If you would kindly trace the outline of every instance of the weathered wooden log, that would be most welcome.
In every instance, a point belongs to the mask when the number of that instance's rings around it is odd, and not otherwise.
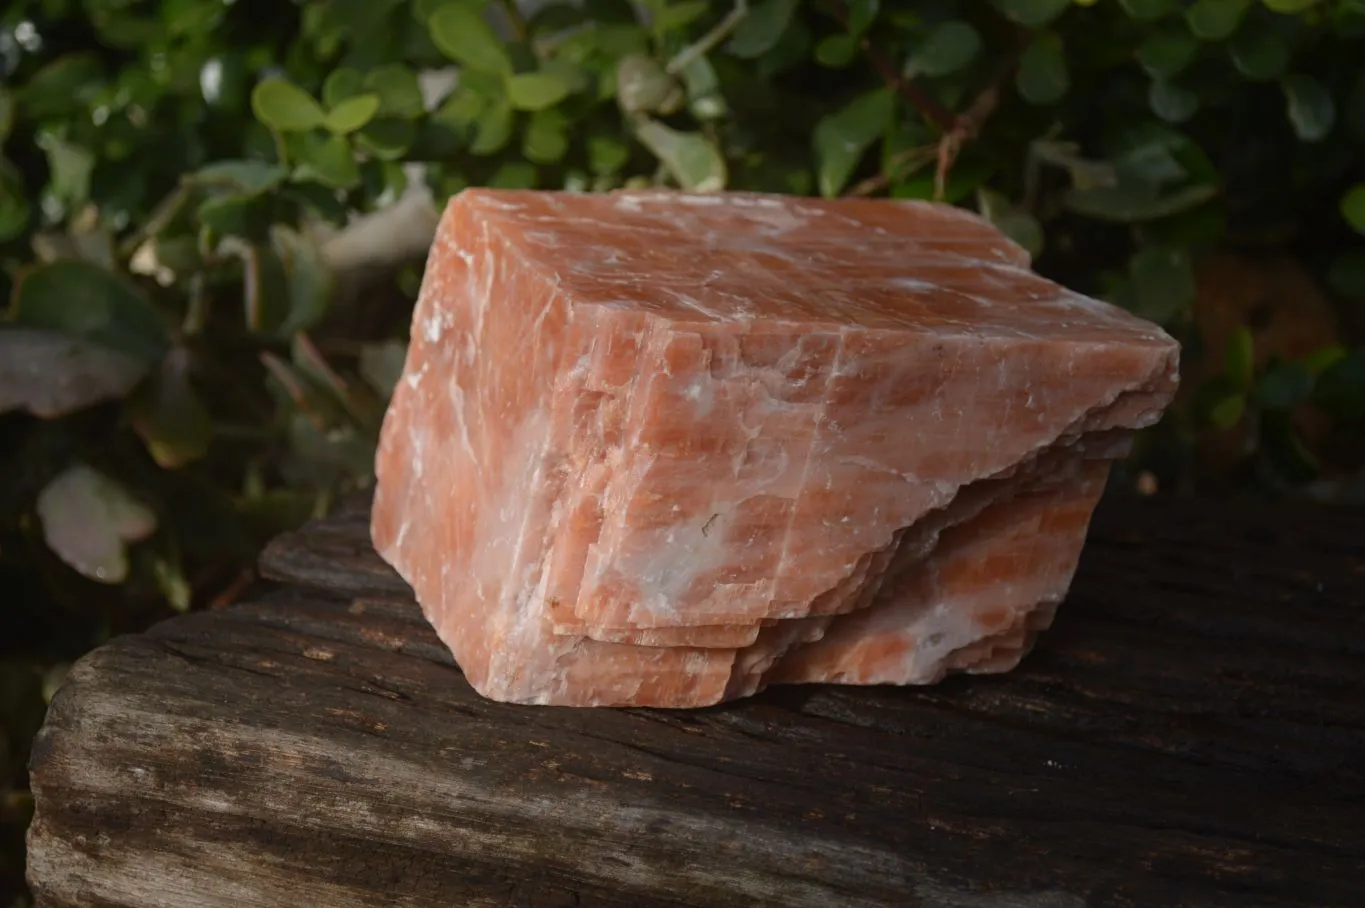
[[[1365,890],[1365,515],[1312,510],[1270,511],[1193,503],[1110,501],[1101,506],[1078,577],[1054,627],[1016,672],[908,689],[813,687],[777,688],[748,701],[696,711],[604,710],[509,706],[480,699],[463,680],[399,580],[368,547],[363,504],[277,541],[263,557],[263,571],[282,586],[251,604],[179,618],[106,645],[79,662],[56,698],[31,760],[37,815],[30,834],[30,882],[40,906],[572,906],[1065,906],[1361,906]]]

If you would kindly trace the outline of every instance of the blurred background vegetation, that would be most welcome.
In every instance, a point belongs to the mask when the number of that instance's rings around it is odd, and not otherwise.
[[[0,905],[22,904],[22,836],[30,811],[24,768],[29,741],[67,664],[101,641],[185,609],[222,607],[252,581],[251,560],[263,541],[370,483],[371,453],[387,396],[402,364],[407,322],[437,213],[448,196],[471,184],[597,191],[635,185],[940,199],[978,211],[1031,250],[1041,272],[1163,324],[1185,344],[1182,396],[1113,482],[1149,494],[1303,496],[1346,507],[1365,499],[1365,324],[1365,0],[676,0],[545,2],[412,0],[9,0],[0,11],[0,395]]]

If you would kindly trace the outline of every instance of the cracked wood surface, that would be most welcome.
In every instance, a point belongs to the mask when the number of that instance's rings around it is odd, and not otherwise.
[[[930,908],[1080,908],[1084,906],[1361,906],[1365,892],[1365,515],[1309,510],[1268,511],[1189,503],[1105,501],[1070,597],[1036,651],[1008,676],[955,678],[932,688],[789,687],[721,707],[687,711],[585,710],[510,706],[481,700],[463,681],[400,581],[367,546],[364,501],[271,545],[261,567],[280,587],[245,605],[176,619],[102,647],[77,664],[55,700],[31,759],[37,814],[30,836],[30,881],[41,906],[613,906],[926,906]]]

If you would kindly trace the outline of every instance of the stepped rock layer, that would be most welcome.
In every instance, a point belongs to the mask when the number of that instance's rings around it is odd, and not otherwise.
[[[968,211],[927,203],[644,191],[597,195],[477,189],[451,199],[430,252],[405,368],[384,421],[371,532],[378,550],[413,587],[425,613],[477,691],[496,700],[539,704],[691,707],[746,696],[773,682],[930,683],[953,671],[1002,672],[1018,663],[1067,591],[1112,460],[1125,454],[1133,431],[1156,421],[1176,391],[1178,345],[1156,326],[1033,274],[1026,252]]]

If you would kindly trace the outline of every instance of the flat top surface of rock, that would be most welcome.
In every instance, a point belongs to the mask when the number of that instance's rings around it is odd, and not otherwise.
[[[470,189],[457,198],[470,215],[502,233],[524,257],[523,264],[555,278],[578,304],[637,310],[683,323],[734,323],[745,330],[789,324],[1008,337],[1170,343],[1170,338],[1150,323],[1066,289],[1029,270],[1029,254],[979,217],[953,206],[915,201],[823,199],[740,193],[715,195],[646,190],[591,194]]]

